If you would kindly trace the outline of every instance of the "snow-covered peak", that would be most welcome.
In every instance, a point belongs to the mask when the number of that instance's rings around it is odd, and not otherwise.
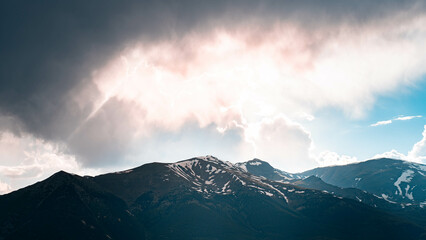
[[[262,162],[258,161],[252,161],[248,162],[248,164],[254,166],[258,166],[262,164]]]
[[[207,155],[205,156],[200,156],[195,158],[203,160],[208,161],[220,161],[219,159],[211,155]]]
[[[168,164],[167,167],[179,178],[186,180],[186,182],[190,184],[192,189],[201,193],[207,196],[209,196],[214,193],[227,195],[232,193],[231,188],[237,184],[241,185],[246,184],[235,173],[241,170],[229,162],[222,161],[212,156],[203,156]]]
[[[198,157],[182,161],[175,163],[167,164],[167,166],[179,180],[185,180],[181,183],[187,186],[191,189],[198,192],[208,198],[216,194],[223,195],[236,194],[240,191],[254,191],[269,197],[279,198],[288,203],[288,194],[301,194],[305,192],[301,191],[295,191],[294,186],[290,186],[283,182],[277,182],[271,181],[264,177],[246,171],[246,166],[254,167],[271,166],[261,161],[256,161],[252,160],[245,163],[232,164],[228,162],[224,162],[212,156],[207,156],[203,157]]]
[[[249,166],[256,167],[257,167],[263,164],[265,162],[259,159],[255,158],[246,162],[236,163],[236,166],[240,168],[241,169],[246,172],[250,172],[247,167]],[[269,165],[267,162],[266,165]]]
[[[222,161],[215,157],[211,155],[207,155],[205,156],[201,156],[185,160],[180,161],[176,163],[172,163],[168,165],[178,165],[184,167],[196,166],[200,164],[206,165],[207,164],[220,165],[224,167],[235,167],[233,164],[227,161]]]
[[[237,166],[244,171],[258,176],[262,176],[268,179],[279,181],[281,180],[284,181],[290,180],[296,178],[300,178],[296,175],[294,175],[275,168],[270,165],[269,163],[256,158],[253,159],[246,162],[238,163],[235,165]]]

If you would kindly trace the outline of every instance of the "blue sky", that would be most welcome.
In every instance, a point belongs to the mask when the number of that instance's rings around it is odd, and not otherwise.
[[[390,93],[383,96],[378,96],[371,109],[367,111],[366,116],[359,119],[350,118],[343,112],[339,109],[331,108],[322,109],[316,113],[316,119],[307,125],[312,132],[315,143],[319,148],[328,149],[332,149],[346,155],[355,156],[361,160],[369,159],[377,154],[389,151],[393,149],[405,154],[409,152],[415,143],[419,142],[422,138],[422,134],[426,121],[425,114],[426,116],[426,79],[422,78],[418,83],[412,86],[405,86]],[[371,125],[380,121],[391,120],[401,116],[423,116],[405,121],[394,121],[390,124],[373,127]]]

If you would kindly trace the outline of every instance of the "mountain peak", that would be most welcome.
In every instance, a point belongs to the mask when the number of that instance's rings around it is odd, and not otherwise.
[[[365,161],[364,162],[378,161],[379,162],[393,162],[391,163],[398,162],[407,162],[407,161],[399,159],[396,159],[383,157],[381,158],[376,158]]]
[[[204,156],[199,156],[194,158],[197,159],[209,162],[213,162],[217,163],[220,162],[224,162],[218,159],[218,158],[211,155],[208,155]],[[192,159],[194,159],[193,157]]]
[[[266,165],[269,167],[269,166],[272,167],[269,163],[260,159],[256,158],[253,159],[246,162],[248,163],[248,164],[253,166],[257,166],[265,164]]]
[[[61,170],[52,175],[53,176],[60,176],[71,175],[71,174],[63,170]]]
[[[48,178],[55,181],[62,181],[72,179],[76,176],[75,175],[62,170],[59,171],[55,173],[50,177]]]
[[[257,158],[255,158],[246,162],[237,163],[236,165],[242,169],[247,172],[251,172],[250,171],[247,167],[249,166],[249,168],[253,167],[254,168],[262,167],[263,168],[267,168],[268,170],[272,170],[274,169],[269,163],[264,161]]]
[[[314,175],[310,175],[312,176],[309,176],[302,180],[309,182],[315,182],[322,181],[322,179]]]
[[[265,178],[277,181],[282,180],[287,180],[292,179],[295,177],[293,175],[283,171],[276,169],[267,162],[256,158],[253,159],[246,162],[239,163],[235,164],[240,168],[246,172],[248,172],[255,175],[265,177]]]
[[[214,164],[231,167],[233,166],[233,164],[229,162],[225,161],[223,161],[211,155],[207,155],[205,156],[201,156],[188,159],[179,161],[175,163],[167,164],[170,165],[179,165],[183,167],[186,167],[190,165],[196,165],[199,163]]]

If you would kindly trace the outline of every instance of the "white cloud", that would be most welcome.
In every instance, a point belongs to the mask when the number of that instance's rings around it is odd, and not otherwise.
[[[413,161],[422,163],[426,163],[426,124],[424,127],[424,130],[422,134],[423,138],[413,146],[412,150],[408,153],[408,158]]]
[[[375,154],[377,155],[373,156],[373,159],[382,158],[389,158],[403,160],[407,160],[408,158],[407,156],[403,154],[398,152],[397,150],[393,149],[391,151],[379,154]]]
[[[98,172],[94,169],[87,169],[81,168],[80,164],[76,161],[75,157],[64,152],[63,148],[58,144],[47,142],[29,135],[25,135],[17,136],[9,132],[0,132],[0,158],[2,161],[0,167],[0,177],[5,183],[0,185],[0,190],[10,191],[17,189],[44,179],[56,172],[62,170],[79,174],[90,174]]]
[[[416,116],[401,116],[391,119],[392,120],[379,121],[375,123],[370,125],[370,126],[374,127],[382,125],[386,125],[390,124],[394,121],[405,121],[410,120],[416,118],[422,118],[421,114]]]
[[[374,127],[376,126],[385,125],[387,125],[392,123],[392,120],[386,120],[384,121],[379,121],[376,123],[369,125]]]
[[[6,183],[0,181],[0,195],[2,194],[6,194],[10,192],[12,190],[11,186]]]
[[[394,119],[394,120],[398,120],[403,121],[410,120],[416,118],[422,118],[422,116],[420,115],[416,115],[418,116],[401,116]]]
[[[175,42],[163,42],[152,45],[139,44],[121,53],[119,57],[94,75],[94,80],[106,99],[113,97],[135,104],[147,113],[143,119],[144,123],[160,125],[166,128],[176,129],[191,117],[204,126],[212,122],[219,124],[223,124],[219,109],[233,107],[243,114],[248,121],[256,122],[264,116],[271,117],[282,112],[289,116],[301,111],[309,115],[319,108],[326,106],[335,106],[341,108],[348,114],[355,117],[363,116],[373,103],[376,95],[390,92],[405,84],[413,82],[424,72],[422,61],[426,59],[420,52],[426,53],[426,48],[421,41],[415,40],[426,38],[426,28],[418,24],[425,23],[426,19],[417,19],[417,21],[409,21],[397,28],[384,25],[366,27],[355,33],[342,28],[340,34],[323,36],[324,32],[309,33],[302,29],[290,24],[279,24],[267,31],[262,31],[265,37],[253,43],[251,39],[254,33],[246,29],[231,33],[225,29],[202,35],[193,34]],[[415,32],[417,38],[402,38],[406,32]],[[314,39],[311,34],[318,35],[321,41]],[[178,60],[185,57],[185,61]]]
[[[290,172],[296,172],[304,170],[316,165],[316,162],[311,158],[309,154],[312,147],[312,141],[310,133],[299,124],[283,116],[279,116],[272,118],[266,118],[259,122],[245,126],[243,132],[246,142],[242,144],[240,152],[243,157],[242,158],[248,159],[254,157],[268,161],[275,167]]]
[[[358,162],[358,158],[345,155],[340,155],[334,152],[328,151],[324,151],[322,152],[316,156],[316,160],[319,164],[320,166],[324,166],[343,165]]]
[[[295,118],[298,119],[309,121],[313,121],[315,120],[315,116],[314,116],[311,114],[310,114],[303,112],[298,112],[300,113],[296,113]]]
[[[396,150],[392,150],[389,152],[387,152],[380,154],[375,155],[373,158],[381,158],[381,157],[398,159],[403,160],[409,161],[426,164],[426,126],[425,124],[424,129],[424,130],[422,134],[422,139],[413,145],[413,148],[406,154],[401,153]]]

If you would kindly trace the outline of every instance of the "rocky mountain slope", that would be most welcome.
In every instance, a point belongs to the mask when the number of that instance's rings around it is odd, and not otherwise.
[[[426,205],[426,165],[419,164],[398,160],[383,158],[341,166],[335,166],[318,168],[301,173],[299,176],[305,177],[313,175],[318,177],[330,184],[345,188],[357,188],[379,196],[386,200],[407,205],[413,204]]]

